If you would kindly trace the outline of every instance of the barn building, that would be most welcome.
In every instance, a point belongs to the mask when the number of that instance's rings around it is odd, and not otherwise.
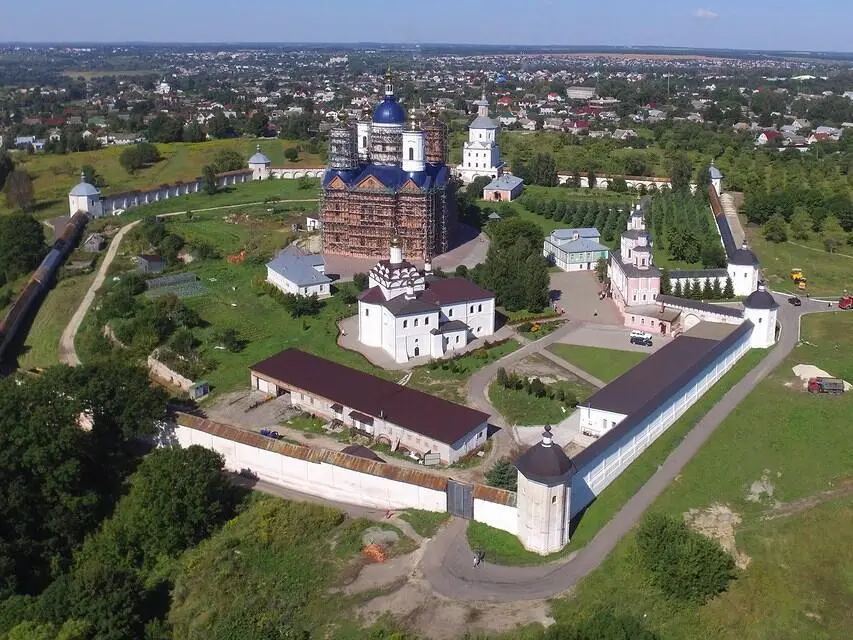
[[[379,378],[295,349],[288,349],[250,367],[251,388],[275,396],[289,394],[292,405],[312,414],[337,421],[400,452],[410,452],[420,457],[437,453],[441,464],[451,464],[484,445],[487,438],[488,414]]]

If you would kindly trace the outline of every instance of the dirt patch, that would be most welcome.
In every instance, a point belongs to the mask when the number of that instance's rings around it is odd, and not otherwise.
[[[548,359],[540,355],[533,355],[517,363],[512,366],[512,372],[529,378],[538,377],[543,383],[548,384],[563,381],[579,381],[579,379],[570,372]]]
[[[384,594],[370,600],[359,608],[366,623],[371,623],[384,614],[390,614],[407,628],[433,640],[454,640],[459,638],[462,629],[473,634],[506,632],[520,625],[535,623],[549,625],[554,622],[549,613],[550,607],[547,601],[527,601],[515,603],[493,603],[483,602],[463,603],[435,595],[418,574],[411,577],[405,585],[391,593]]]
[[[809,379],[819,377],[834,378],[831,374],[813,365],[807,364],[798,364],[792,368],[794,375],[798,377],[802,383],[804,389],[807,387]],[[844,381],[845,392],[853,390],[853,385],[846,381]]]
[[[763,519],[770,520],[790,516],[812,508],[830,500],[846,497],[853,495],[853,478],[849,478],[842,481],[832,488],[805,498],[788,503],[781,503],[776,505],[763,516]]]
[[[736,566],[741,569],[745,569],[751,562],[751,558],[736,548],[735,527],[741,523],[741,517],[725,505],[715,504],[703,510],[693,509],[684,514],[684,518],[689,527],[713,540],[715,540],[734,558]]]
[[[745,498],[747,501],[759,503],[760,502],[768,502],[771,506],[776,504],[773,498],[775,487],[770,480],[770,471],[765,469],[759,479],[752,483],[746,493]]]

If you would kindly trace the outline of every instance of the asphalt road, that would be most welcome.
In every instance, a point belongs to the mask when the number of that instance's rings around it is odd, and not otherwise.
[[[472,552],[465,537],[466,521],[455,520],[428,544],[421,566],[424,575],[436,592],[458,600],[503,602],[547,598],[568,590],[599,566],[621,539],[632,529],[646,510],[683,469],[723,421],[758,384],[789,355],[799,340],[800,319],[803,314],[836,310],[822,303],[804,300],[800,309],[789,305],[784,295],[774,294],[780,305],[778,319],[782,329],[778,343],[760,363],[734,386],[687,435],[646,483],[600,531],[587,546],[562,561],[535,567],[506,567],[488,563],[488,559],[477,568],[472,567]]]

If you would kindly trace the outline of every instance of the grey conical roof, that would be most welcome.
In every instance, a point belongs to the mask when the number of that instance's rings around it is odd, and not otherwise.
[[[558,444],[553,443],[550,426],[546,425],[542,440],[522,454],[515,462],[516,469],[529,480],[548,485],[556,485],[566,481],[575,471],[574,463]]]

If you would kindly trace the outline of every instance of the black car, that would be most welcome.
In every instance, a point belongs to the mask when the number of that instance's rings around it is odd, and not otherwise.
[[[792,305],[798,307],[802,305],[802,300],[798,297],[795,296],[793,297],[788,298],[788,302]]]
[[[630,341],[633,344],[650,347],[653,345],[651,338],[635,336],[631,336]]]

